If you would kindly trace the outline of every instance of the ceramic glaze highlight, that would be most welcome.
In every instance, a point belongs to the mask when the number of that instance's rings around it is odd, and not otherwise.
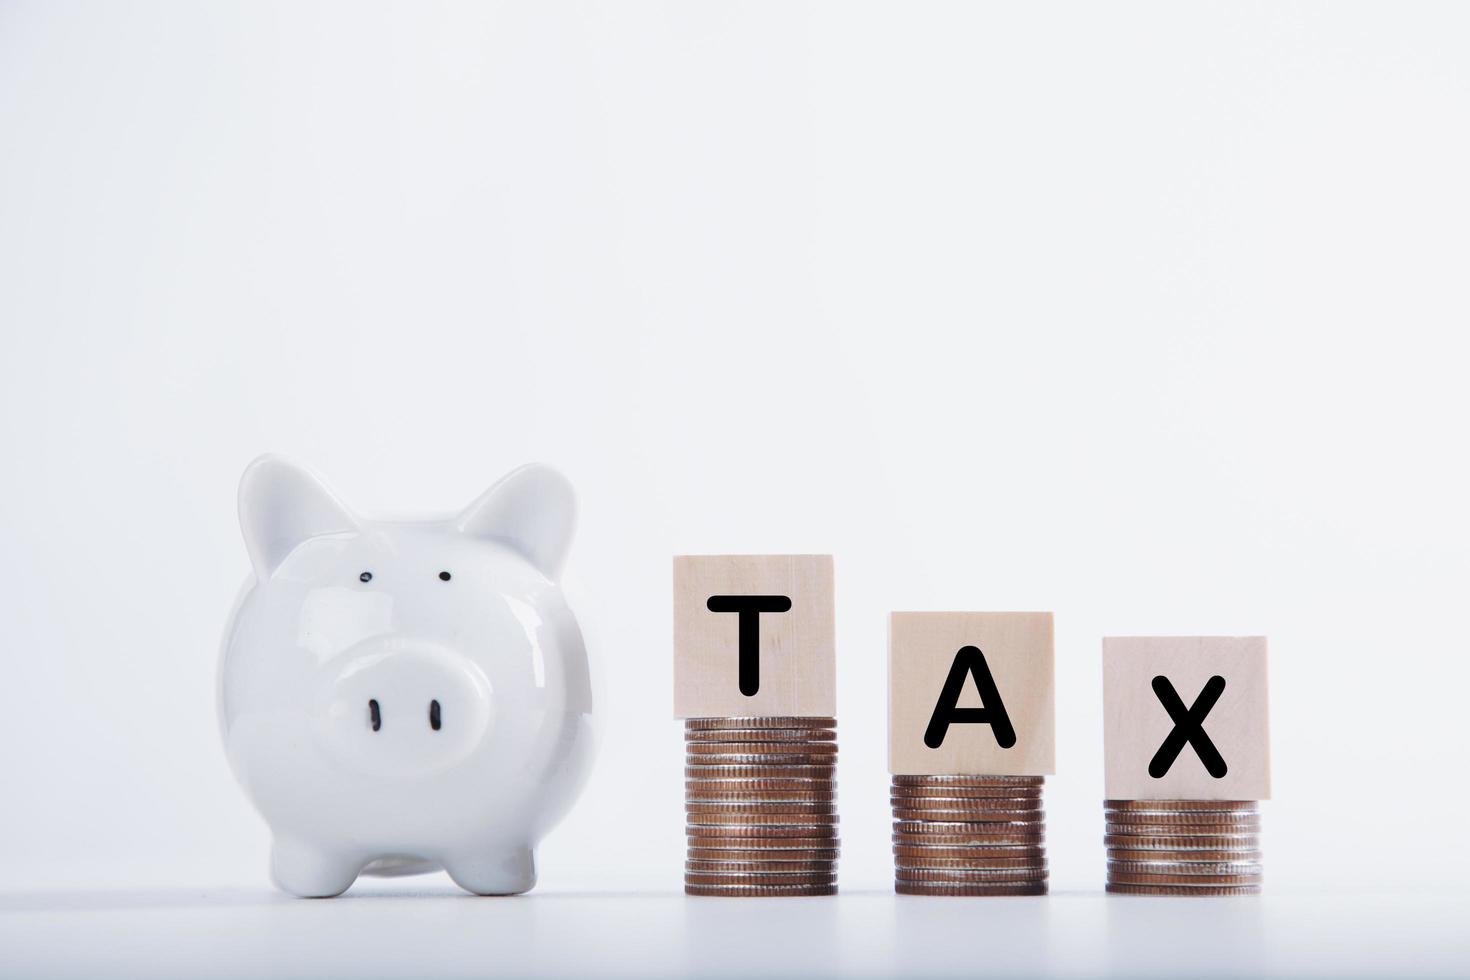
[[[479,894],[523,893],[535,884],[534,847],[570,807],[587,775],[592,753],[591,696],[586,646],[557,581],[576,518],[573,490],[560,473],[530,465],[508,475],[458,515],[426,521],[370,520],[349,510],[312,472],[270,455],[250,464],[241,481],[239,503],[242,529],[254,570],[226,626],[220,666],[219,708],[230,766],[273,831],[271,874],[282,889],[303,896],[333,896],[347,889],[359,874],[407,874],[444,868],[460,886]]]

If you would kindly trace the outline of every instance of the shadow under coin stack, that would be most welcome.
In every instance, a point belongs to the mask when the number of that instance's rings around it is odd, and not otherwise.
[[[810,896],[835,894],[838,842],[835,790],[835,718],[796,717],[686,718],[686,810],[688,847],[685,874],[685,894],[708,896]]]
[[[1190,800],[1109,800],[1105,802],[1106,819],[1107,875],[1106,890],[1110,893],[1162,896],[1208,896],[1260,894],[1262,878],[1261,852],[1259,848],[1260,816],[1256,801]]]
[[[1045,895],[1048,889],[1048,873],[1044,842],[1043,776],[893,775],[891,790],[894,824],[895,892],[910,895],[986,896]]]

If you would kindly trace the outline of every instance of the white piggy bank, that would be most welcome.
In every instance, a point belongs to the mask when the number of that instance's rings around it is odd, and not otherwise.
[[[333,896],[345,891],[359,874],[407,874],[444,868],[461,887],[478,894],[521,894],[535,885],[534,847],[570,807],[591,765],[591,697],[585,642],[556,582],[574,525],[574,494],[565,477],[543,466],[526,466],[507,476],[456,516],[427,520],[368,520],[352,512],[312,473],[277,457],[262,457],[245,470],[239,492],[239,515],[253,570],[225,629],[219,676],[219,704],[223,737],[231,767],[273,832],[271,871],[280,887],[299,896]]]

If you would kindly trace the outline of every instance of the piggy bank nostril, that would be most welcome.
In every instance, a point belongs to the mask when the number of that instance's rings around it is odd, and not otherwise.
[[[376,732],[380,730],[381,726],[381,717],[379,704],[376,699],[370,699],[368,703],[369,709],[369,718],[372,731]]]
[[[441,711],[439,702],[436,700],[431,700],[429,711],[429,721],[431,729],[437,732],[441,727]]]

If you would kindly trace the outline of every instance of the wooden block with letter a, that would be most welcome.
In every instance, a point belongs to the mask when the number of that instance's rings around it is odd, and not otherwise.
[[[889,761],[892,774],[1045,775],[1055,771],[1055,699],[1053,618],[1050,612],[892,612],[889,621]]]
[[[1053,616],[1049,613],[894,612],[890,616],[889,647],[891,804],[894,818],[895,892],[910,895],[993,896],[1042,895],[1049,889],[1042,796],[1044,776],[1054,771],[1055,728]]]

